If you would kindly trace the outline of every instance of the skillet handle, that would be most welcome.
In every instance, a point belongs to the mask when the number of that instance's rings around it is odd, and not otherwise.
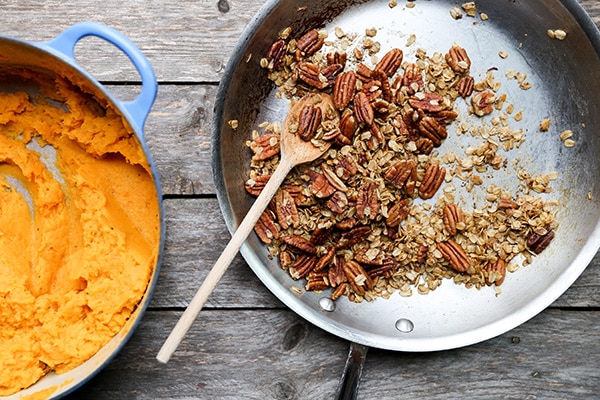
[[[360,380],[368,349],[368,347],[357,343],[351,343],[344,369],[338,388],[335,400],[353,400],[357,399]]]
[[[66,57],[69,63],[77,65],[74,53],[75,46],[80,39],[89,36],[94,36],[105,40],[118,48],[125,53],[134,65],[141,77],[142,89],[137,98],[132,101],[117,101],[121,107],[128,113],[128,120],[132,125],[133,130],[142,134],[144,125],[156,97],[158,85],[154,72],[148,60],[143,54],[129,39],[119,32],[103,24],[88,22],[81,22],[68,28],[50,41],[42,45],[59,52],[62,56]]]

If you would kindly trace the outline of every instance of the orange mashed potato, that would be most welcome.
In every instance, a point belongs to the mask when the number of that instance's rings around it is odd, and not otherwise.
[[[134,136],[114,110],[103,106],[66,81],[58,79],[50,90],[54,101],[21,92],[0,94],[0,395],[9,395],[33,384],[50,371],[65,372],[76,367],[91,357],[119,331],[144,295],[157,262],[160,234],[159,199],[145,155]]]

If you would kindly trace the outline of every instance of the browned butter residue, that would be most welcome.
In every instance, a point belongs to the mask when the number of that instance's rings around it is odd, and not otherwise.
[[[50,371],[61,373],[71,370],[90,358],[121,329],[141,299],[156,265],[160,233],[159,202],[154,182],[144,152],[117,112],[93,99],[66,81],[59,78],[41,91],[51,91],[55,101],[22,92],[0,93],[0,395],[9,395],[33,384]],[[50,147],[55,149],[50,156],[45,154]]]

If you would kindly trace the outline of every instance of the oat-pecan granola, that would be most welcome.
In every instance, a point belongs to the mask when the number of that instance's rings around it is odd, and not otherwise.
[[[352,302],[387,297],[396,290],[407,297],[416,288],[419,293],[428,293],[448,278],[467,287],[499,286],[510,272],[518,269],[517,255],[525,265],[550,244],[557,226],[554,216],[555,201],[544,201],[528,192],[548,193],[552,174],[532,176],[522,171],[518,177],[524,192],[518,195],[493,185],[486,187],[486,204],[470,210],[459,205],[450,181],[459,178],[467,190],[484,183],[482,175],[506,166],[506,160],[498,151],[511,151],[525,140],[523,132],[509,128],[506,119],[494,115],[505,106],[506,95],[498,93],[499,85],[488,70],[483,81],[475,82],[468,50],[455,43],[444,53],[429,55],[422,49],[416,52],[415,60],[407,60],[401,48],[394,48],[384,53],[378,62],[370,64],[363,55],[377,53],[376,30],[367,31],[359,47],[341,50],[325,39],[326,33],[312,29],[295,37],[292,31],[276,40],[261,63],[281,93],[293,102],[308,94],[327,93],[339,113],[334,126],[312,105],[302,110],[294,131],[309,141],[319,132],[329,132],[333,145],[321,158],[309,164],[296,167],[289,175],[255,229],[293,279],[304,279],[306,291],[330,291],[331,300],[347,295]],[[264,123],[247,144],[254,153],[245,190],[256,197],[278,164],[280,123]],[[464,156],[439,153],[450,132],[462,135],[468,130],[482,138],[481,146],[467,148]],[[477,117],[491,117],[492,122],[485,132],[467,126],[460,120],[455,101],[465,101],[471,114]],[[338,28],[334,36],[348,40],[348,35]]]

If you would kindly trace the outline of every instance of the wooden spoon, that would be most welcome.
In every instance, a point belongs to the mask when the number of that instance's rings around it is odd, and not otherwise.
[[[232,237],[230,241],[208,275],[158,353],[157,360],[164,363],[168,361],[185,335],[219,281],[251,231],[291,169],[295,166],[315,160],[328,150],[330,143],[324,141],[322,146],[316,146],[310,141],[303,141],[299,136],[292,132],[291,126],[298,126],[300,115],[305,106],[311,103],[316,107],[320,108],[324,119],[339,120],[332,98],[326,94],[311,93],[299,100],[292,108],[285,121],[283,131],[280,138],[280,163]]]

